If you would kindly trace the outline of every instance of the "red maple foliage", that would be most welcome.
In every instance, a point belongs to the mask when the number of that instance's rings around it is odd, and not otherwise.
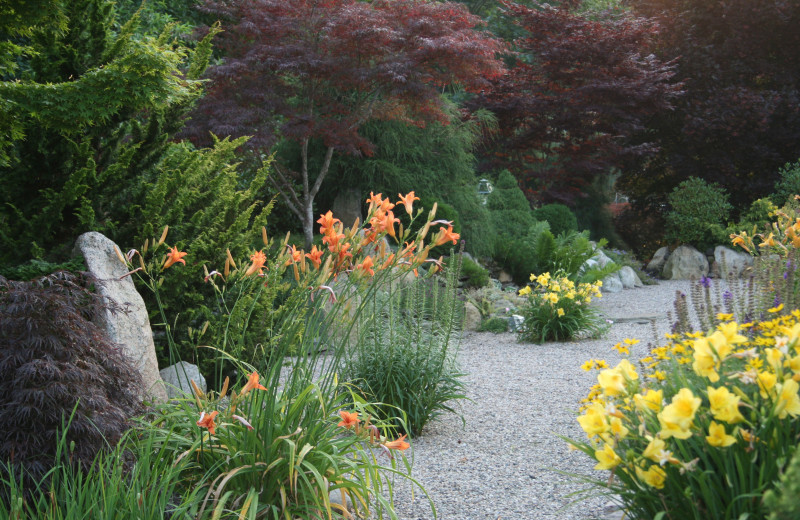
[[[644,133],[648,119],[669,110],[680,89],[669,81],[673,74],[672,65],[641,54],[642,47],[657,32],[657,27],[645,19],[631,16],[620,11],[599,19],[589,19],[566,8],[539,4],[529,7],[502,0],[505,11],[526,34],[516,41],[516,63],[506,74],[494,81],[493,88],[473,101],[473,106],[489,108],[499,119],[499,134],[492,135],[482,167],[489,169],[507,168],[514,173],[530,200],[572,202],[595,176],[609,172],[612,167],[624,168],[636,163],[656,151],[656,145],[648,140]]]
[[[680,182],[691,176],[719,183],[727,189],[736,208],[745,209],[750,202],[772,192],[781,166],[800,158],[800,7],[800,2],[783,0],[631,0],[630,4],[637,12],[655,19],[662,28],[651,49],[664,60],[677,59],[676,78],[684,84],[686,93],[677,104],[674,113],[653,126],[654,136],[661,144],[661,152],[643,170],[627,172],[621,179],[627,192],[638,200],[653,192],[667,194]]]
[[[226,57],[223,63],[210,69],[211,82],[208,93],[192,117],[190,132],[198,142],[210,131],[218,135],[253,135],[248,146],[264,151],[283,138],[299,143],[301,171],[292,173],[285,164],[274,164],[274,182],[290,207],[303,223],[306,242],[310,248],[313,230],[313,202],[327,174],[333,153],[371,154],[372,144],[359,134],[359,128],[370,119],[401,120],[420,125],[433,120],[445,121],[440,89],[455,83],[470,91],[486,87],[487,79],[501,74],[503,64],[494,57],[504,48],[499,41],[475,28],[482,22],[461,4],[423,0],[376,0],[369,3],[355,0],[207,0],[206,9],[226,20],[221,46]],[[310,144],[321,143],[324,157],[310,158]],[[292,189],[292,180],[300,178],[301,191]]]

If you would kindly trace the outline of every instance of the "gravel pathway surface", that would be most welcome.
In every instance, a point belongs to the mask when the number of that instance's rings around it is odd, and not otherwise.
[[[610,347],[628,337],[642,340],[631,349],[631,357],[637,359],[644,356],[649,343],[663,343],[663,334],[669,330],[667,312],[671,310],[676,291],[689,291],[691,281],[663,281],[655,285],[605,295],[595,303],[614,322],[604,339],[542,344],[518,344],[513,334],[465,333],[460,352],[461,365],[466,374],[468,401],[461,402],[460,409],[466,422],[451,414],[442,417],[430,424],[406,453],[413,458],[413,474],[427,490],[436,506],[438,518],[442,520],[587,520],[615,517],[603,507],[609,503],[610,497],[598,495],[575,502],[578,497],[571,495],[587,486],[562,472],[607,479],[608,472],[593,471],[593,462],[582,453],[570,450],[560,435],[582,440],[586,437],[575,419],[578,403],[596,380],[596,372],[585,372],[579,368],[588,359],[605,359],[612,367],[622,358]],[[426,520],[435,518],[425,496],[399,480],[395,485],[396,509],[401,520]],[[654,338],[654,327],[648,318],[652,318],[658,338]]]

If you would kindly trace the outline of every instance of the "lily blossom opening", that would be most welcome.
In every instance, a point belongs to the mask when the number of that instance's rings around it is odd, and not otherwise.
[[[201,412],[199,420],[195,423],[202,428],[207,428],[210,434],[214,436],[216,425],[214,421],[215,417],[218,415],[218,411],[214,411],[208,414],[205,412]]]
[[[398,438],[397,440],[383,443],[384,446],[389,449],[392,450],[404,451],[410,447],[410,444],[403,440],[407,437],[407,433]]]
[[[259,374],[255,371],[248,376],[248,381],[242,389],[240,396],[245,394],[254,389],[266,390],[268,389],[259,383]]]
[[[188,254],[185,252],[179,252],[177,246],[174,247],[168,252],[166,260],[162,269],[163,270],[168,268],[174,264],[179,262],[185,265],[186,263],[183,258]]]
[[[404,206],[407,213],[410,217],[412,215],[412,211],[413,201],[420,200],[418,196],[417,198],[414,191],[412,191],[405,195],[405,196],[398,194],[398,197],[401,197],[397,204],[401,204]]]
[[[338,412],[342,420],[336,425],[342,427],[349,429],[355,426],[357,427],[360,421],[358,418],[358,412],[349,412],[342,410]]]
[[[245,273],[246,276],[249,276],[255,273],[262,274],[262,270],[266,261],[266,256],[263,250],[254,252],[250,259],[252,263]]]
[[[454,243],[455,245],[460,237],[460,234],[454,233],[452,225],[448,225],[448,229],[441,228],[435,240],[434,245],[438,246],[452,240],[453,245]]]

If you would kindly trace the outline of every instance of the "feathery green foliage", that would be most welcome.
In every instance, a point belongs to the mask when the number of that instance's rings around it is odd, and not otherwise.
[[[112,234],[127,215],[128,201],[120,196],[139,183],[140,175],[154,165],[165,152],[171,139],[182,125],[181,117],[201,93],[198,77],[209,60],[210,40],[220,29],[214,27],[193,52],[164,38],[136,37],[137,15],[117,29],[113,3],[106,0],[55,0],[47,4],[63,13],[58,25],[41,24],[24,27],[29,43],[16,58],[19,65],[0,85],[4,117],[12,119],[11,136],[0,141],[0,173],[4,189],[0,195],[0,264],[15,264],[33,257],[65,258],[75,236],[83,231],[96,230]]]
[[[147,240],[152,247],[165,226],[169,225],[169,239],[192,259],[185,267],[164,278],[160,304],[173,321],[168,323],[178,348],[177,357],[199,365],[204,374],[212,375],[213,353],[195,348],[197,338],[188,333],[190,328],[200,331],[207,320],[209,333],[203,337],[203,344],[218,346],[222,344],[222,334],[229,317],[237,324],[242,323],[244,316],[230,316],[249,308],[254,318],[241,344],[250,346],[234,354],[240,359],[252,361],[258,344],[268,343],[276,299],[281,287],[275,284],[261,293],[258,299],[232,307],[232,299],[236,295],[226,294],[218,298],[210,285],[200,283],[208,272],[215,270],[222,272],[228,250],[235,259],[246,259],[254,249],[261,249],[261,228],[265,225],[273,204],[260,201],[258,195],[269,173],[269,163],[265,164],[245,187],[240,185],[235,152],[247,138],[217,140],[213,148],[197,150],[186,144],[174,145],[151,173],[145,176],[133,200],[142,200],[141,205],[132,206],[126,227],[118,229],[121,236],[134,236],[134,244],[143,245]],[[165,343],[160,343],[159,357],[163,363],[177,362]],[[157,312],[159,306],[148,290],[144,295],[151,313]],[[158,318],[155,322],[157,330],[166,325]]]

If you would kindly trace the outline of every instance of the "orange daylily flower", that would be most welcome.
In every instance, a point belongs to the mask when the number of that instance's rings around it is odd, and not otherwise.
[[[409,216],[413,215],[412,214],[412,206],[414,200],[420,200],[419,197],[415,197],[415,192],[411,190],[407,195],[403,196],[399,194],[400,199],[397,204],[402,204],[405,208],[405,209]]]
[[[326,234],[333,229],[335,224],[341,222],[340,220],[333,217],[332,213],[333,212],[329,210],[326,214],[320,216],[319,220],[315,221],[321,225],[320,230],[320,234]]]
[[[244,395],[250,391],[254,389],[266,390],[268,389],[259,383],[259,376],[257,372],[254,372],[248,376],[248,381],[242,389],[240,395]]]
[[[440,228],[440,230],[434,243],[434,246],[438,246],[443,244],[451,240],[455,245],[460,237],[460,234],[454,233],[452,225],[448,225],[447,229]]]
[[[245,273],[246,277],[258,272],[260,275],[266,261],[266,255],[261,251],[257,251],[252,254],[250,258],[252,263]]]
[[[187,253],[178,251],[178,247],[174,247],[167,253],[167,258],[162,269],[167,269],[172,265],[179,262],[185,265],[185,260],[182,258],[187,255]]]
[[[288,253],[290,254],[290,258],[286,261],[285,265],[287,266],[300,261],[303,257],[303,250],[297,250],[294,245],[293,245],[288,248]]]
[[[408,436],[405,434],[398,439],[394,441],[387,442],[383,444],[386,448],[391,449],[402,451],[408,449],[411,445],[403,440]]]
[[[345,234],[339,234],[334,231],[328,233],[322,238],[323,243],[327,244],[330,251],[334,252],[336,249],[340,241],[345,238]]]
[[[202,428],[207,428],[210,434],[214,436],[216,425],[214,421],[215,417],[218,415],[218,411],[214,411],[208,414],[202,411],[199,420],[195,423]]]
[[[374,276],[375,272],[372,268],[374,264],[371,256],[366,256],[362,262],[356,265],[356,269],[360,270],[370,275],[370,276]]]
[[[319,269],[321,262],[321,258],[323,254],[323,251],[318,249],[316,245],[313,245],[311,252],[305,254],[305,257],[309,259],[315,267],[315,268]]]
[[[338,412],[342,420],[336,425],[349,429],[354,426],[357,426],[360,421],[358,418],[358,412],[349,412],[342,410]]]

